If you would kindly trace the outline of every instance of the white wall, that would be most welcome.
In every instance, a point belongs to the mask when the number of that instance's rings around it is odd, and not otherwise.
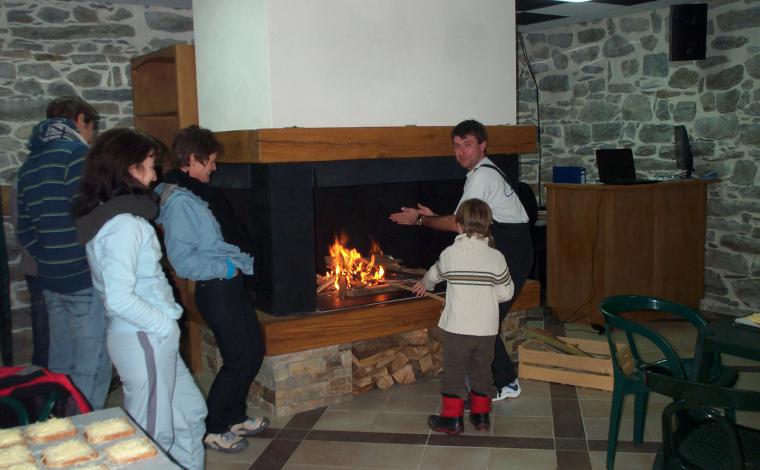
[[[267,16],[268,0],[193,0],[197,85],[200,125],[215,131],[264,128],[271,127],[271,110]]]
[[[515,40],[514,2],[500,0],[257,0],[253,2],[241,0],[194,0],[194,7],[201,124],[217,131],[269,127],[324,127],[424,125],[452,125],[466,118],[476,118],[487,124],[512,124],[516,123]],[[249,14],[268,14],[266,26]],[[259,68],[268,65],[268,81]],[[244,56],[255,62],[255,66],[244,63]],[[224,34],[209,34],[209,26]],[[258,98],[244,97],[240,93],[255,94]],[[242,41],[251,41],[246,49],[240,45]],[[217,19],[228,18],[225,27]],[[239,51],[230,54],[226,47]]]

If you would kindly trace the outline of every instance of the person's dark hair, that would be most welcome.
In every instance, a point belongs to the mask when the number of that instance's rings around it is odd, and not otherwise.
[[[494,247],[494,240],[490,228],[492,221],[492,213],[488,204],[481,200],[473,198],[465,201],[460,205],[456,212],[455,217],[456,222],[461,226],[464,233],[471,237],[474,236],[488,239],[490,247]]]
[[[219,154],[223,154],[223,147],[221,143],[217,141],[212,131],[195,125],[192,125],[180,130],[174,138],[171,151],[171,163],[174,168],[182,168],[190,165],[190,156],[194,155],[196,160],[200,163],[204,163],[208,160],[209,156],[215,153]]]
[[[451,130],[450,136],[452,141],[456,137],[463,139],[470,135],[474,136],[479,144],[487,141],[487,135],[485,126],[476,120],[466,120],[461,122]]]
[[[129,166],[141,164],[152,151],[156,160],[160,160],[166,151],[165,146],[151,136],[135,130],[124,128],[117,128],[106,131],[99,136],[85,157],[85,166],[78,194],[74,201],[72,211],[75,218],[85,215],[100,204],[106,202],[116,196],[127,194],[151,194],[152,192],[129,173]]]
[[[80,113],[84,115],[85,124],[94,121],[96,124],[100,118],[99,114],[94,107],[78,96],[64,96],[53,99],[48,105],[46,113],[47,118],[63,117],[75,122]]]

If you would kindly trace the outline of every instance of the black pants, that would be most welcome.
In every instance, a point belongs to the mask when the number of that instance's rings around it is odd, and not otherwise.
[[[534,254],[529,225],[525,223],[519,224],[509,224],[495,223],[491,227],[495,240],[495,246],[505,257],[514,285],[514,296],[510,301],[499,304],[499,326],[503,322],[509,310],[519,294],[532,267]],[[498,390],[512,382],[517,378],[517,374],[499,334],[495,342],[494,359],[491,366],[495,385]]]
[[[224,433],[232,426],[247,419],[246,410],[246,401],[249,389],[261,366],[265,352],[260,328],[253,305],[248,295],[242,274],[232,279],[221,279],[196,282],[196,302],[201,314],[214,334],[223,362],[219,371],[213,382],[207,398],[208,414],[206,421],[207,433]]]

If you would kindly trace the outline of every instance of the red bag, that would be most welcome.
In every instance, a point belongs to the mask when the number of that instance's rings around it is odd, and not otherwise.
[[[0,367],[0,397],[7,397],[21,404],[29,417],[30,422],[43,421],[51,416],[62,417],[88,413],[92,410],[86,399],[65,374],[54,373],[42,368],[33,366],[29,367]],[[5,428],[19,425],[18,413],[12,413],[10,409],[0,409],[0,427]]]

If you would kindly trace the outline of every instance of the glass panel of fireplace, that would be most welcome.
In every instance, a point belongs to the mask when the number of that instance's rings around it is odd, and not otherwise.
[[[211,183],[223,188],[238,214],[251,229],[255,261],[257,308],[274,315],[306,314],[350,306],[408,297],[413,294],[402,291],[318,305],[316,291],[316,273],[325,274],[324,258],[336,234],[345,231],[350,237],[349,243],[364,253],[369,253],[370,236],[377,241],[385,253],[403,260],[408,267],[427,269],[437,258],[441,251],[453,241],[454,234],[393,224],[387,216],[401,207],[421,202],[440,213],[452,213],[460,199],[466,173],[453,158],[405,158],[330,162],[266,164],[220,164],[217,172],[213,174]],[[520,160],[514,155],[498,155],[490,157],[517,187]]]

